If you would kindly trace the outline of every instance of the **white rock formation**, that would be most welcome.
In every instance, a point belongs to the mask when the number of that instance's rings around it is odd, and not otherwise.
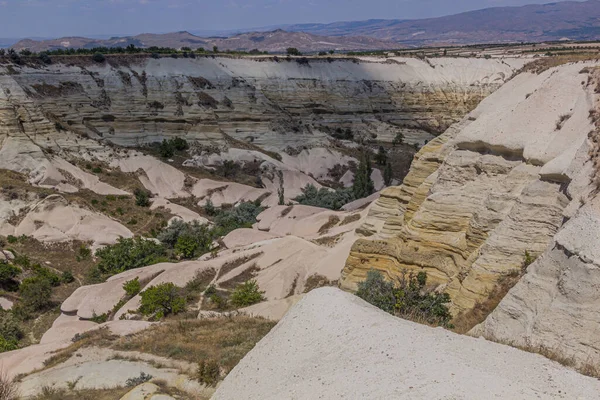
[[[293,308],[280,322],[229,374],[213,396],[215,400],[237,400],[243,387],[243,397],[248,400],[337,398],[370,399],[408,398],[413,399],[566,399],[595,399],[600,390],[600,381],[586,377],[541,356],[483,340],[455,334],[440,328],[435,329],[396,318],[377,309],[353,295],[331,288],[323,288],[311,292]]]

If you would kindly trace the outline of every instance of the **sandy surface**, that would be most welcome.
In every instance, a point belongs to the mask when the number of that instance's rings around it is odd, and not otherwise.
[[[588,378],[543,357],[480,339],[455,334],[440,328],[432,328],[393,317],[375,308],[353,295],[331,288],[324,288],[311,292],[293,308],[280,322],[241,362],[227,377],[214,396],[214,400],[239,399],[241,387],[247,399],[442,399],[597,399],[600,392],[600,382],[596,379]]]

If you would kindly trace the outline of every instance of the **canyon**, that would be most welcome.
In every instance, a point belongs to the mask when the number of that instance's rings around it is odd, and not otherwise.
[[[346,388],[314,381],[300,390],[293,370],[282,367],[293,359],[282,342],[303,347],[299,332],[312,331],[302,339],[316,344],[314,358],[341,335],[394,354],[407,350],[381,347],[363,321],[371,321],[416,336],[430,335],[447,363],[462,348],[477,344],[480,358],[501,351],[506,360],[548,370],[547,382],[567,372],[580,386],[562,380],[548,390],[542,380],[519,382],[516,388],[488,387],[500,396],[560,398],[558,390],[586,397],[597,390],[595,382],[560,365],[492,341],[543,354],[544,348],[580,370],[600,363],[596,334],[597,318],[596,201],[598,62],[519,57],[426,58],[380,57],[297,58],[213,56],[180,59],[139,55],[108,55],[101,63],[87,56],[53,56],[50,65],[31,57],[18,64],[0,58],[0,237],[23,238],[16,252],[42,248],[40,262],[58,270],[76,262],[70,244],[86,244],[93,252],[132,237],[153,237],[176,220],[214,224],[208,205],[228,211],[249,202],[263,207],[254,224],[232,231],[214,241],[213,251],[190,260],[169,260],[117,273],[103,281],[89,284],[80,270],[46,328],[22,348],[0,354],[0,365],[12,376],[19,376],[22,395],[33,399],[45,387],[66,391],[71,380],[80,391],[123,387],[124,381],[146,371],[190,398],[234,398],[240,386],[252,387],[248,398],[274,398],[277,388],[294,388],[289,397],[307,398],[318,393],[341,396]],[[148,287],[169,283],[183,289],[200,277],[223,293],[252,278],[264,293],[264,302],[223,313],[207,307],[203,292],[193,303],[182,324],[240,317],[238,312],[262,322],[281,320],[216,388],[198,382],[189,359],[137,349],[125,345],[181,321],[158,322],[140,318],[141,294],[127,296],[124,284],[136,279]],[[391,280],[426,271],[431,290],[448,293],[455,329],[479,339],[442,332],[388,316],[341,290],[354,293],[373,269]],[[377,193],[334,210],[296,203],[306,185],[341,190],[352,186],[362,148],[376,153],[381,145],[393,165],[394,182],[386,188],[382,165],[374,164],[371,176]],[[349,358],[342,362],[332,353],[322,358],[322,371],[356,367]],[[190,145],[187,150],[162,156],[159,144],[179,137]],[[471,372],[468,367],[446,382],[454,388],[464,387]],[[19,295],[0,294],[3,309],[19,305]],[[410,393],[409,387],[390,383],[377,393]],[[501,366],[480,364],[474,369],[491,368],[508,381],[515,378]],[[135,192],[149,192],[149,208],[135,206]],[[102,382],[79,378],[81,370],[106,374]],[[1,256],[14,259],[14,249],[3,240]],[[367,375],[345,374],[341,381],[373,379]],[[131,390],[161,392],[165,387],[144,385]],[[67,246],[62,258],[52,258],[53,246]],[[414,398],[427,398],[438,392],[420,388]],[[415,355],[427,353],[425,341],[414,344]],[[77,344],[81,337],[95,338],[97,344]],[[435,371],[423,371],[428,382],[436,381]],[[343,354],[348,343],[336,343],[334,348]],[[262,375],[273,370],[272,381]],[[376,390],[365,384],[365,394]]]

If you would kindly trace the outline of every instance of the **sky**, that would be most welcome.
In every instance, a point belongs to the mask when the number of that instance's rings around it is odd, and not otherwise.
[[[26,0],[0,0],[0,38],[82,36],[172,32],[185,30],[190,31],[211,31],[230,30],[298,23],[321,23],[379,18],[388,19],[414,19],[447,15],[470,10],[500,6],[514,6],[537,3],[548,3],[552,0],[245,0]]]

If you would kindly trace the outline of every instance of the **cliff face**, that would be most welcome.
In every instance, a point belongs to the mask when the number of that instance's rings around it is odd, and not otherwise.
[[[453,313],[466,312],[487,299],[508,278],[518,276],[531,260],[541,255],[491,316],[476,331],[488,337],[524,344],[530,341],[537,345],[550,343],[580,357],[591,352],[598,357],[592,333],[599,320],[595,311],[600,302],[597,285],[593,238],[598,216],[593,198],[591,144],[587,134],[595,129],[589,117],[597,96],[584,64],[572,64],[550,69],[538,75],[523,72],[486,99],[470,115],[419,151],[402,187],[387,188],[371,210],[368,220],[359,231],[368,237],[355,242],[343,273],[342,287],[353,290],[371,268],[382,270],[391,277],[400,275],[404,271],[427,271],[431,281],[451,295]],[[569,331],[569,343],[565,344],[564,330]]]
[[[223,143],[224,135],[274,149],[324,144],[328,135],[337,130],[349,128],[356,137],[392,139],[397,131],[403,131],[409,142],[423,142],[442,132],[502,84],[523,61],[514,61],[444,59],[428,62],[410,59],[398,61],[305,59],[291,60],[214,58],[180,59],[150,59],[108,57],[106,63],[98,64],[88,59],[74,57],[46,66],[0,66],[2,118],[5,133],[20,124],[27,135],[56,134],[55,123],[71,131],[124,146],[135,146],[171,136],[181,136],[206,143]]]

